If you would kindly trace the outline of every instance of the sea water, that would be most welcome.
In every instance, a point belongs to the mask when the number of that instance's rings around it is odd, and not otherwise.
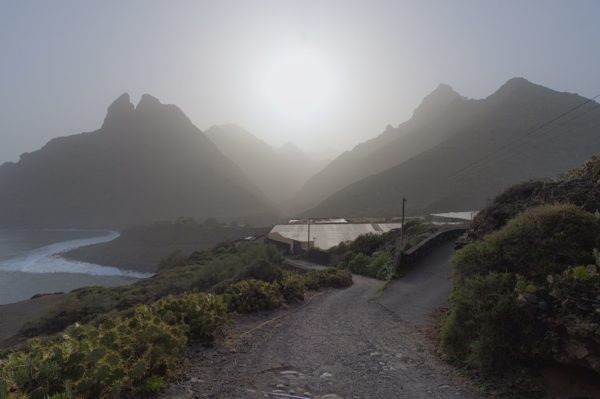
[[[67,292],[76,288],[93,285],[108,286],[114,286],[128,284],[151,275],[147,274],[125,271],[110,265],[99,265],[68,260],[61,257],[60,254],[82,246],[90,245],[109,241],[118,237],[118,233],[109,231],[73,230],[0,230],[0,304],[5,304],[27,299],[36,294],[44,293]]]

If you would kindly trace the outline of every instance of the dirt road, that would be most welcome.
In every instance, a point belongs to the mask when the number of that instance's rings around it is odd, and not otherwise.
[[[435,267],[423,269],[421,278],[411,277],[400,291],[401,299],[393,300],[393,292],[386,292],[384,298],[389,308],[380,304],[375,292],[382,282],[355,275],[353,287],[342,290],[333,290],[318,294],[305,305],[241,321],[230,336],[239,338],[209,348],[195,347],[189,353],[190,364],[181,382],[171,386],[163,397],[170,398],[239,398],[290,397],[331,399],[340,398],[435,398],[479,397],[469,391],[453,369],[438,359],[434,353],[432,345],[419,326],[426,318],[429,311],[439,304],[438,297],[426,291],[440,289],[426,276],[445,275],[443,262],[436,262]],[[441,289],[446,296],[449,281],[440,278]],[[408,308],[415,306],[417,310],[404,313],[402,303]],[[420,294],[425,299],[418,301],[408,297]],[[269,319],[276,319],[259,328],[260,324]],[[432,305],[427,305],[431,298],[436,298]],[[252,330],[242,337],[243,330]]]

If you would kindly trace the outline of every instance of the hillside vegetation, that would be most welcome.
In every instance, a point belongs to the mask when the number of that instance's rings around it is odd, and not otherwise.
[[[584,165],[555,180],[522,184],[508,190],[497,198],[493,204],[478,215],[471,233],[471,243],[457,251],[453,259],[454,287],[451,297],[451,307],[442,329],[442,347],[452,359],[486,373],[495,373],[534,361],[547,360],[571,366],[581,366],[600,373],[600,222],[596,210],[600,204],[597,199],[598,185],[599,159],[595,158]]]

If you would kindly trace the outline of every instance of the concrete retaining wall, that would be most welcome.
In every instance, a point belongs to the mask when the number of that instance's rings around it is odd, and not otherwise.
[[[415,263],[420,259],[427,255],[433,249],[442,243],[444,243],[450,240],[455,240],[463,234],[467,229],[462,226],[460,227],[445,229],[422,241],[414,247],[409,249],[402,255],[401,266],[409,266]]]

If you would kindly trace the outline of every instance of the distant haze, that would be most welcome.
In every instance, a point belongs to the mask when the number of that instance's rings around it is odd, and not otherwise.
[[[462,94],[476,99],[488,95],[512,76],[522,76],[555,90],[574,92],[587,97],[600,93],[600,50],[593,41],[600,36],[600,2],[590,1],[407,2],[393,1],[143,1],[56,1],[4,1],[0,8],[0,162],[17,159],[21,153],[36,150],[52,137],[94,130],[103,122],[105,107],[124,91],[132,94],[135,103],[143,93],[153,93],[164,103],[176,103],[202,131],[219,124],[236,123],[275,147],[291,141],[310,153],[322,153],[328,149],[345,150],[384,131],[387,124],[395,126],[408,119],[422,98],[441,83],[447,83]]]

